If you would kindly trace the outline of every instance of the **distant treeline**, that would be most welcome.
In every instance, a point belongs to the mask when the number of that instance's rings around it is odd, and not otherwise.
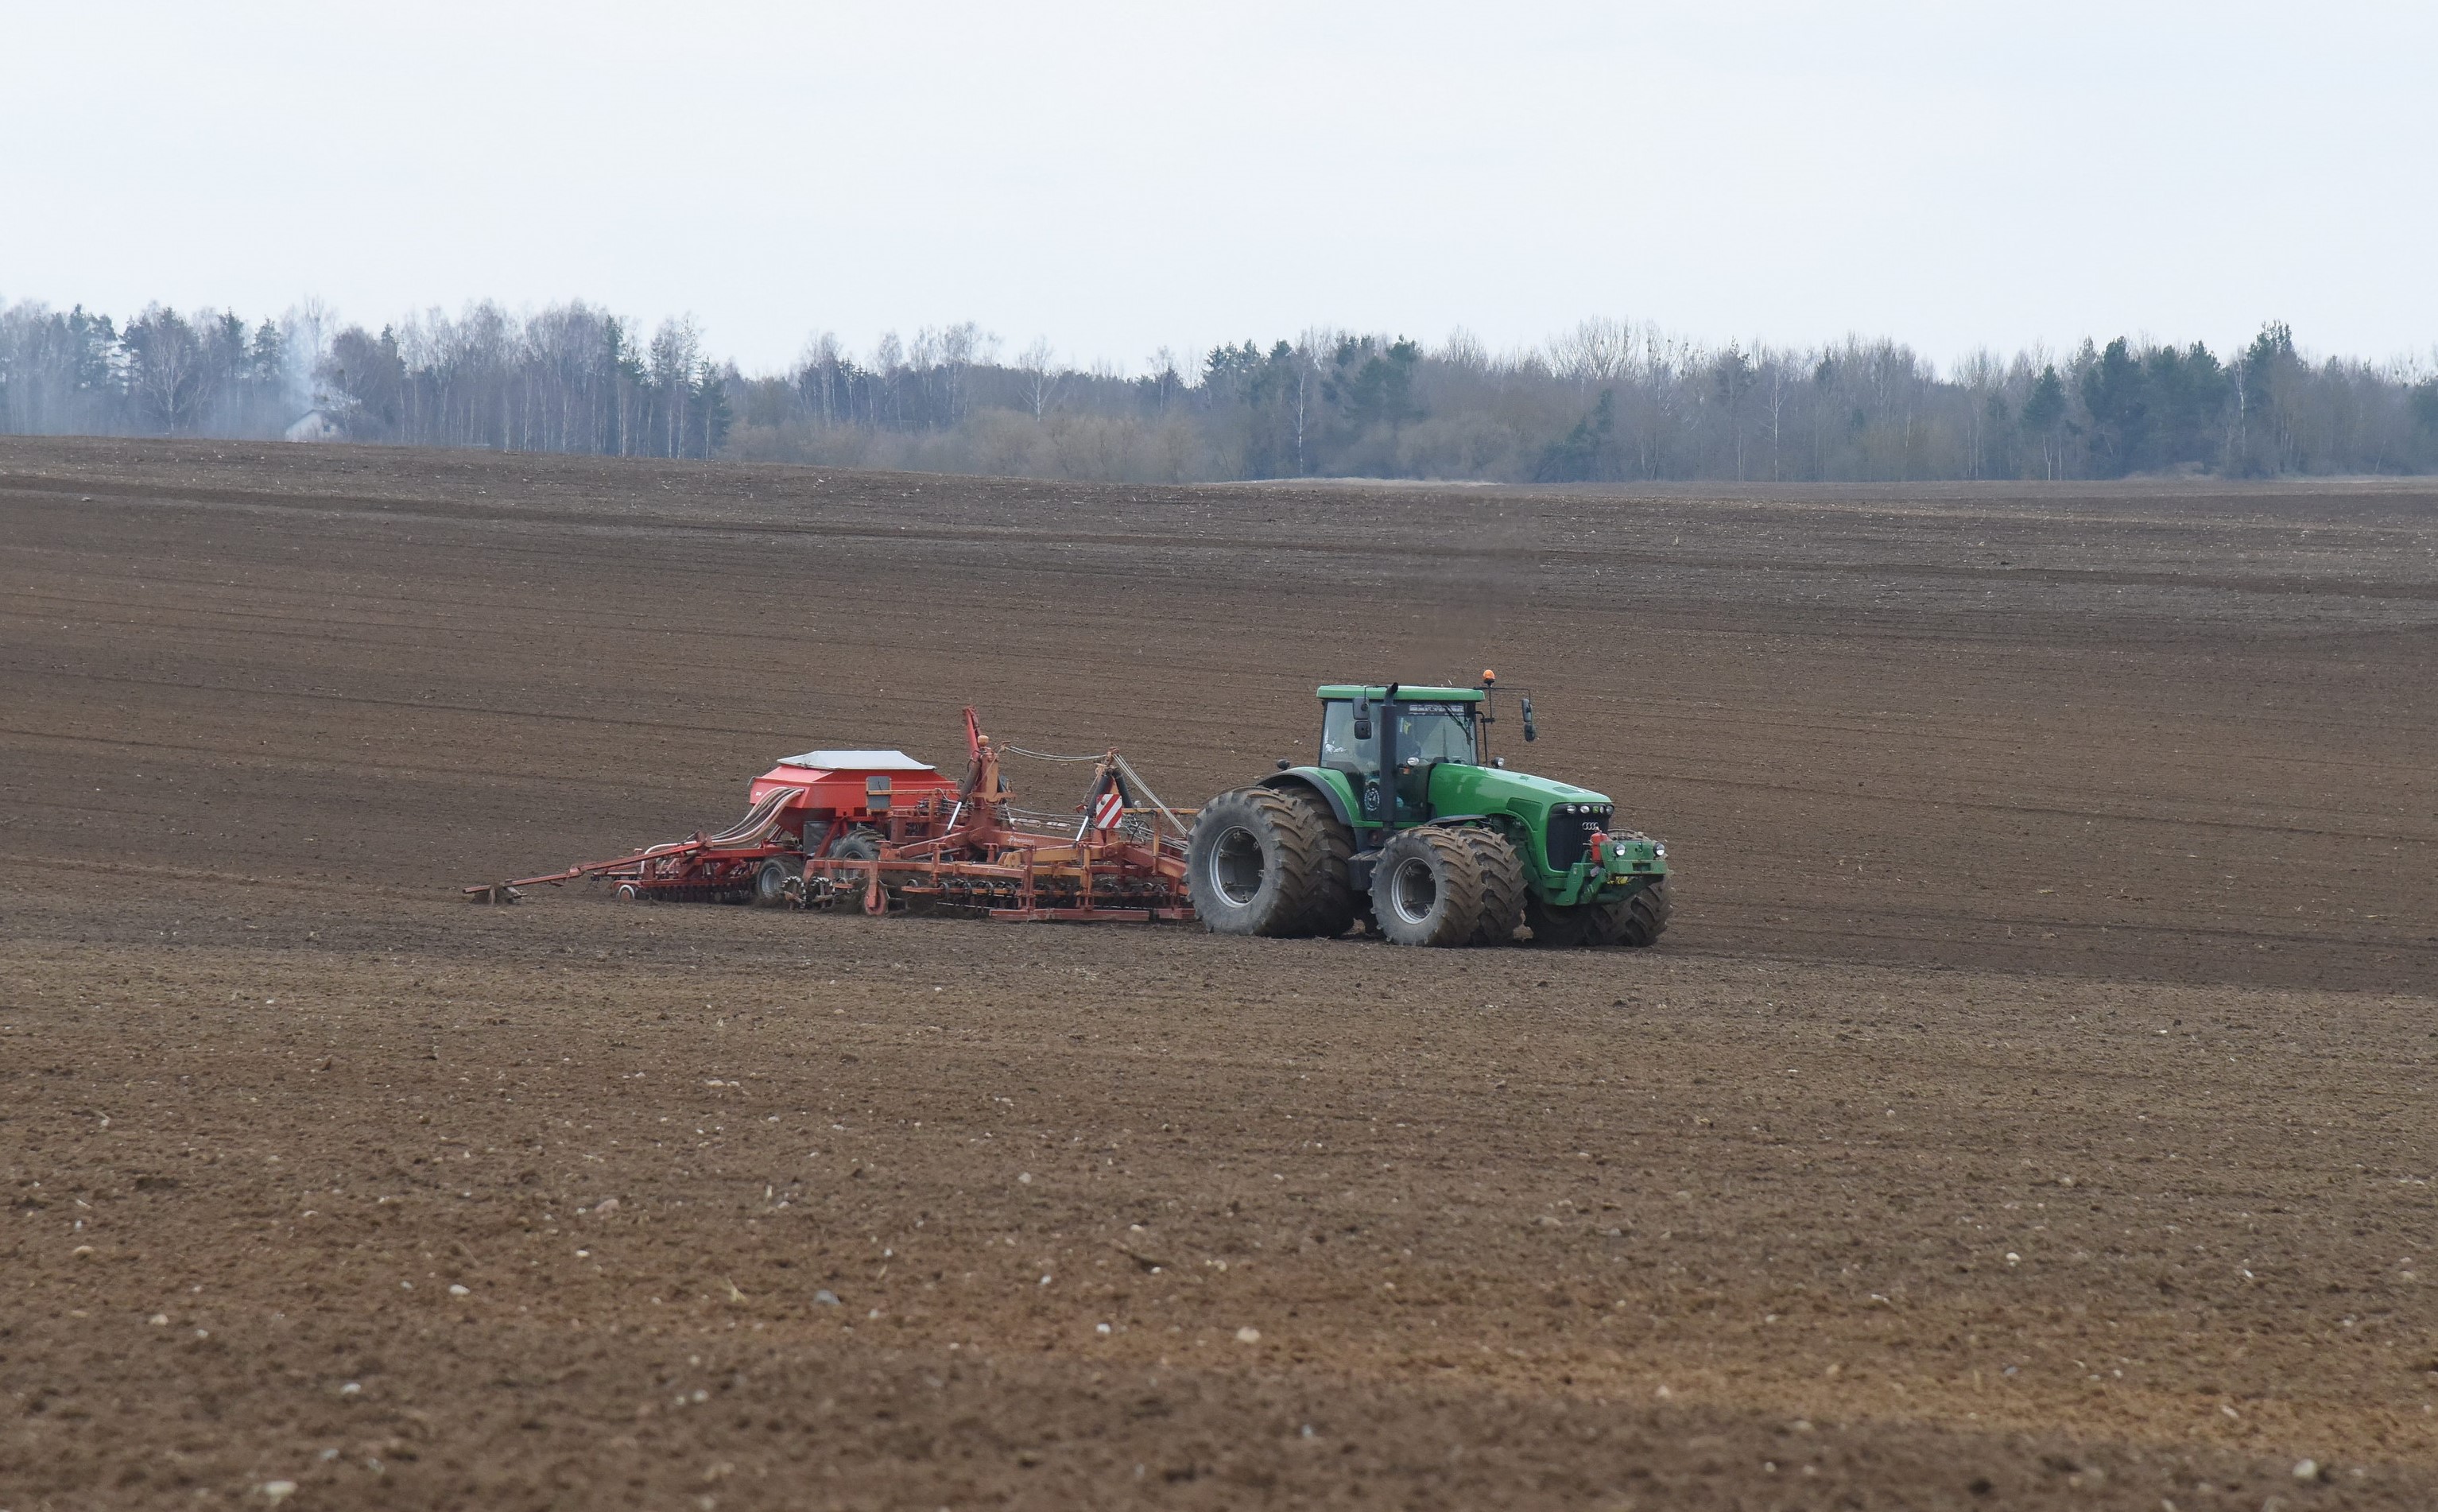
[[[2114,477],[2176,470],[2238,476],[2438,471],[2438,376],[2415,365],[2306,356],[2284,325],[2271,323],[2237,353],[2119,339],[2064,353],[1975,354],[1943,373],[1900,343],[1855,339],[1817,349],[1701,345],[1616,321],[1592,320],[1538,348],[1499,355],[1461,333],[1440,344],[1332,330],[1216,348],[1195,362],[1161,354],[1140,377],[1063,362],[1045,341],[1005,359],[998,340],[971,323],[889,336],[860,358],[822,334],[787,373],[751,377],[707,354],[691,321],[665,321],[652,333],[578,302],[521,317],[485,302],[453,318],[435,312],[371,331],[309,306],[264,322],[151,307],[127,322],[23,303],[0,310],[0,432],[284,436],[526,450],[795,461],[839,466],[1127,481],[1382,476],[1557,483],[1650,480],[1844,481]]]

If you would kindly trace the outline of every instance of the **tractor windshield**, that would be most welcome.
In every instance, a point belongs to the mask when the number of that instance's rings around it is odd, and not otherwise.
[[[1320,753],[1322,765],[1347,771],[1376,772],[1379,759],[1378,726],[1392,707],[1395,714],[1394,747],[1399,764],[1417,757],[1425,763],[1442,761],[1471,764],[1475,761],[1473,706],[1467,703],[1404,703],[1373,707],[1374,738],[1358,742],[1353,731],[1353,705],[1347,700],[1326,702]]]
[[[1472,711],[1470,704],[1401,704],[1395,706],[1398,713],[1395,747],[1399,762],[1417,756],[1426,762],[1443,761],[1469,764],[1475,760]]]

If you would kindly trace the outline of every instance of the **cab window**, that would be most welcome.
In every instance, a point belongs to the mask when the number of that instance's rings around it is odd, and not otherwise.
[[[1325,704],[1320,756],[1321,765],[1350,772],[1376,772],[1379,755],[1377,725],[1393,707],[1396,720],[1395,744],[1399,764],[1417,758],[1426,763],[1442,761],[1468,764],[1475,762],[1474,711],[1467,704],[1374,704],[1374,734],[1371,740],[1358,742],[1353,735],[1353,705],[1349,701],[1334,700]]]
[[[1424,762],[1451,762],[1468,764],[1475,762],[1474,730],[1471,706],[1462,704],[1398,704],[1396,752],[1400,764],[1417,756]]]
[[[1320,765],[1349,772],[1371,772],[1377,769],[1376,728],[1374,740],[1358,744],[1353,737],[1353,711],[1352,702],[1333,699],[1324,705],[1324,721],[1320,746]]]

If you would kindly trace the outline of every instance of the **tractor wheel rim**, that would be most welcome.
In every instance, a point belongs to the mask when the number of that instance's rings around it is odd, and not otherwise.
[[[1224,832],[1212,849],[1207,870],[1214,890],[1231,905],[1246,906],[1258,896],[1265,877],[1265,865],[1259,838],[1249,829],[1239,826]]]
[[[1425,858],[1415,856],[1401,862],[1393,875],[1390,889],[1392,906],[1401,919],[1409,923],[1421,924],[1429,919],[1437,905],[1439,887],[1434,869]]]

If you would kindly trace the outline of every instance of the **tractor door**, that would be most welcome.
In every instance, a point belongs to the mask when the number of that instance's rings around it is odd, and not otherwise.
[[[1358,824],[1373,827],[1389,821],[1387,806],[1393,791],[1395,826],[1401,827],[1425,823],[1433,817],[1428,789],[1432,766],[1443,761],[1472,761],[1474,746],[1471,710],[1459,706],[1384,700],[1371,700],[1369,734],[1357,734],[1353,702],[1335,699],[1325,701],[1320,765],[1347,773],[1355,793]],[[1391,781],[1383,781],[1383,749],[1395,769]]]
[[[1373,827],[1384,822],[1383,807],[1386,796],[1380,778],[1380,728],[1386,709],[1376,701],[1372,707],[1372,730],[1368,738],[1359,739],[1355,736],[1353,704],[1350,699],[1332,699],[1324,702],[1324,722],[1320,745],[1320,765],[1348,774],[1355,797],[1357,824]]]
[[[1427,823],[1433,816],[1429,796],[1432,764],[1408,747],[1401,748],[1394,786],[1397,797],[1399,823],[1405,825]]]
[[[1468,703],[1400,702],[1383,708],[1388,721],[1378,733],[1392,736],[1387,753],[1397,768],[1394,783],[1399,824],[1428,823],[1435,816],[1430,794],[1431,773],[1442,764],[1475,765],[1476,749],[1475,712]]]

